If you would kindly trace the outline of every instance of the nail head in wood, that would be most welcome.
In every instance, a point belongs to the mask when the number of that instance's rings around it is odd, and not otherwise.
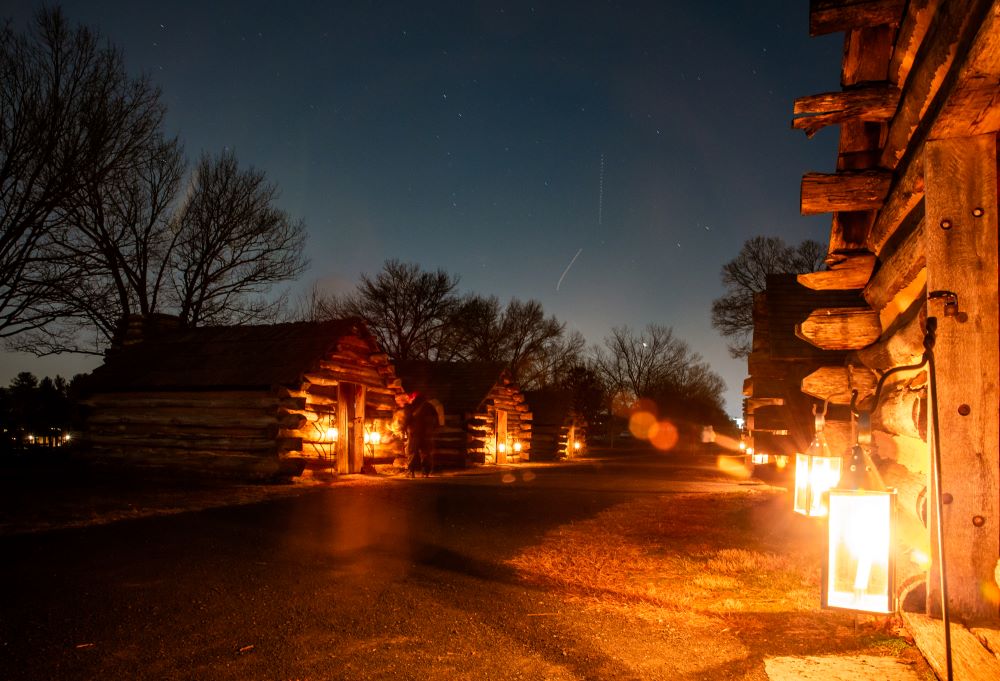
[[[975,207],[972,212],[973,216],[978,218],[983,216],[985,212],[983,208],[979,207]]]
[[[961,404],[958,408],[958,413],[963,416],[968,416],[971,412],[971,407],[966,404]]]
[[[950,230],[952,226],[952,222],[948,219],[942,219],[940,223],[940,227],[945,230]]]
[[[985,517],[980,515],[974,515],[972,521],[973,525],[978,528],[984,526],[986,521]]]

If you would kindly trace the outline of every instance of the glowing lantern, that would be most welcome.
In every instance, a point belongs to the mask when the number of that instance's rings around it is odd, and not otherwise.
[[[751,460],[754,465],[765,465],[769,463],[769,455],[765,453],[761,452],[757,452],[754,448],[748,448],[747,453],[751,456]]]
[[[497,451],[502,454],[506,452],[506,444],[504,443],[499,443],[497,446]]]
[[[805,453],[796,453],[794,504],[794,512],[809,516],[827,516],[826,496],[830,489],[836,487],[841,478],[841,457],[832,455],[823,432],[825,417],[818,413],[815,417],[815,436]]]
[[[370,443],[374,445],[380,444],[381,440],[381,433],[377,431],[370,432]]]
[[[573,446],[574,450],[578,451],[580,450],[582,445],[579,441],[574,441]]]
[[[886,491],[861,446],[857,444],[853,448],[839,488],[829,490],[827,554],[824,569],[823,606],[876,613],[894,613],[894,520],[896,501],[895,491]]]
[[[325,438],[330,442],[337,442],[339,437],[339,432],[338,428],[334,427],[329,427],[326,431]]]
[[[522,443],[519,441],[514,443],[513,448],[515,453],[520,453],[522,450]]]

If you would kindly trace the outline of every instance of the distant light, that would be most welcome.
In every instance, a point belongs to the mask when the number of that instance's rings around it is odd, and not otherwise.
[[[522,450],[522,444],[520,441],[516,442],[515,442],[513,446],[514,450],[516,453],[520,453]]]

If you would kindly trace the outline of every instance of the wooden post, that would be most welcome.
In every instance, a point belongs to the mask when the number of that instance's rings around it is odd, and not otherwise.
[[[998,325],[997,152],[996,137],[992,134],[926,142],[923,161],[926,179],[925,249],[927,266],[928,315],[939,318],[935,354],[938,404],[933,405],[940,428],[941,488],[947,502],[943,511],[944,545],[951,615],[957,622],[997,618],[995,569],[1000,551],[1000,479],[998,460],[1000,425],[998,414],[1000,367]],[[940,615],[939,562],[935,545],[934,562],[928,582],[928,612]],[[957,295],[958,313],[946,316],[941,301],[933,297],[936,291],[950,291]],[[931,503],[931,528],[935,528],[936,510]]]

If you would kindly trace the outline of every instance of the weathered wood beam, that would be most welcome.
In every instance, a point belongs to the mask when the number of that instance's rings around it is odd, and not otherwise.
[[[940,0],[908,0],[905,14],[899,27],[888,69],[888,81],[898,87],[903,87],[915,60],[917,52],[929,28],[932,16],[937,10]]]
[[[948,562],[949,592],[954,618],[970,621],[997,618],[997,604],[983,594],[979,585],[991,583],[1000,549],[1000,464],[995,453],[1000,449],[1000,418],[996,409],[1000,396],[997,377],[1000,373],[1000,332],[998,326],[998,229],[997,142],[995,134],[927,142],[925,151],[926,193],[925,242],[928,296],[941,290],[956,293],[959,313],[946,317],[940,300],[928,300],[928,315],[938,319],[935,361],[937,404],[932,406],[940,427],[941,490],[954,496],[943,517],[945,553]],[[941,599],[937,585],[939,560],[934,561],[928,583],[928,606],[932,612]]]
[[[850,254],[832,254],[828,260],[833,259],[828,270],[798,275],[797,280],[801,285],[814,290],[847,290],[864,288],[868,282],[874,267],[876,259],[872,253],[852,253]]]
[[[959,78],[953,67],[965,62],[974,37],[987,20],[996,0],[968,0],[964,2],[943,2],[937,8],[904,88],[897,113],[890,124],[881,159],[881,167],[895,170],[904,157],[925,118],[932,119],[950,95]]]
[[[878,340],[882,332],[878,313],[868,307],[854,307],[850,308],[817,308],[802,322],[796,325],[795,332],[797,337],[821,349],[828,350],[855,350],[865,347]]]
[[[800,211],[802,215],[809,215],[841,211],[863,211],[881,208],[890,186],[891,173],[879,170],[866,170],[864,171],[844,171],[832,174],[811,172],[803,175],[800,191]]]
[[[881,255],[881,251],[907,217],[911,215],[912,211],[918,210],[924,195],[924,181],[923,152],[915,155],[902,171],[902,174],[895,177],[888,195],[883,206],[876,217],[875,223],[869,232],[866,242],[867,248],[877,255]]]
[[[811,37],[858,28],[899,23],[906,0],[810,0],[810,9],[809,28]]]
[[[823,400],[829,400],[831,404],[850,405],[852,391],[857,390],[861,398],[873,393],[877,384],[877,378],[874,373],[862,367],[850,366],[822,366],[801,380],[801,392]]]
[[[895,367],[914,365],[921,360],[924,350],[924,338],[926,323],[926,306],[923,299],[911,305],[883,335],[881,340],[865,348],[856,351],[855,356],[860,362],[874,371],[883,372]]]
[[[767,406],[781,406],[785,404],[784,398],[778,397],[764,397],[754,398],[752,397],[747,399],[747,412],[752,413],[761,408]]]
[[[924,250],[924,228],[922,220],[915,230],[911,232],[883,262],[865,287],[863,293],[865,299],[874,310],[881,310],[901,291],[914,281],[920,272],[926,265]]]
[[[856,89],[808,96],[796,99],[793,105],[793,115],[799,116],[792,121],[792,129],[802,129],[810,139],[822,128],[849,120],[873,121],[882,122],[890,120],[895,112],[899,101],[900,93],[895,87],[884,85],[873,85]]]
[[[926,387],[911,389],[904,381],[888,389],[883,389],[878,406],[873,415],[873,425],[891,434],[926,440],[927,430]]]
[[[781,431],[788,431],[790,427],[788,412],[788,408],[784,406],[772,405],[761,407],[755,410],[752,415],[754,419],[754,430],[773,433]]]
[[[841,85],[845,88],[868,82],[883,82],[887,80],[888,64],[891,56],[896,30],[896,26],[889,24],[851,29],[846,32],[844,41],[843,58],[841,68]]]
[[[952,620],[950,631],[951,649],[953,668],[953,678],[965,681],[994,681],[1000,677],[1000,662],[968,629]],[[947,678],[946,661],[946,653],[944,642],[943,621],[918,613],[903,611],[901,615],[918,648],[930,664],[939,678]],[[928,585],[934,580],[928,579]]]
[[[928,139],[972,136],[1000,131],[1000,3],[994,2],[992,9],[987,14],[975,37],[967,56],[958,71],[957,79],[934,122]]]

